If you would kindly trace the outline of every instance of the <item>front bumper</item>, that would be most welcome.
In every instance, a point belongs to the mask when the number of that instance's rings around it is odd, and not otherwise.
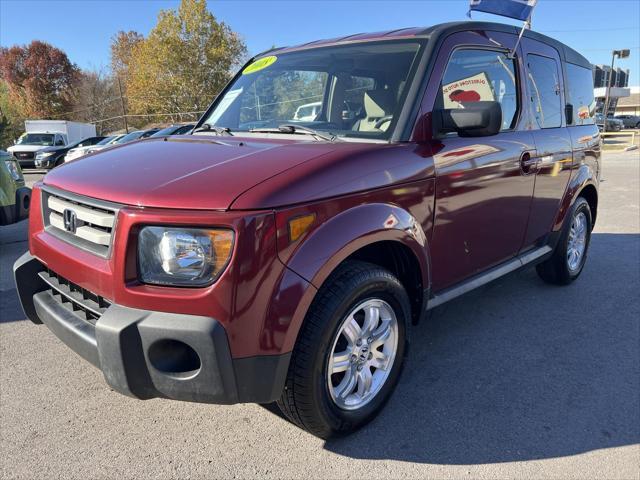
[[[111,303],[47,273],[47,268],[27,251],[14,265],[14,275],[20,300],[27,317],[35,323],[43,323],[64,343],[103,372],[106,382],[116,391],[139,399],[160,398],[198,402],[225,404],[244,402],[267,403],[277,400],[284,385],[290,354],[232,359],[225,330],[219,322],[210,317],[160,312],[131,308]],[[89,321],[84,313],[97,312]]]
[[[26,154],[18,152],[13,152],[13,154],[22,169],[27,168],[35,168],[35,153],[31,154],[30,153]]]
[[[56,162],[59,158],[54,158],[54,156],[49,156],[51,157],[39,158],[37,156],[34,162],[34,165],[36,169],[49,169],[54,167]]]

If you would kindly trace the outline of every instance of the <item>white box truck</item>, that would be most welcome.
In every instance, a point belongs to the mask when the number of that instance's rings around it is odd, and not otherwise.
[[[89,137],[96,136],[96,132],[95,125],[84,123],[61,120],[25,120],[25,133],[18,138],[15,144],[7,149],[18,161],[22,168],[33,168],[35,165],[35,157],[37,152],[42,149],[53,146],[63,146],[75,143]]]

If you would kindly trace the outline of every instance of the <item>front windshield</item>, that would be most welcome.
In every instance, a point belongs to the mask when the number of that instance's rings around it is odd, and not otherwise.
[[[156,132],[151,135],[151,137],[159,137],[173,135],[179,135],[188,132],[194,125],[182,125],[178,126],[174,124],[173,126],[167,127]]]
[[[108,145],[108,144],[116,139],[116,136],[109,136],[105,138],[97,143],[96,145]]]
[[[34,133],[23,133],[19,138],[16,143],[18,145],[28,145],[49,146],[53,145],[54,138],[54,134]]]
[[[115,141],[114,144],[120,144],[135,140],[139,138],[144,132],[142,131],[136,131],[128,134]]]
[[[343,137],[378,139],[389,139],[401,110],[421,44],[418,40],[367,42],[348,45],[316,48],[260,58],[244,69],[207,117],[204,123],[236,132],[258,129],[275,129],[284,124],[301,126]]]

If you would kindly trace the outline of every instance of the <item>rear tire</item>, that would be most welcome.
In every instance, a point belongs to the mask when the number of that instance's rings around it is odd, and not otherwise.
[[[337,269],[320,289],[307,314],[293,352],[284,389],[277,405],[291,422],[321,438],[350,433],[373,419],[389,398],[400,376],[407,343],[407,327],[410,316],[410,303],[406,292],[396,277],[386,270],[370,263],[349,261]]]
[[[536,266],[537,273],[545,282],[560,285],[567,285],[574,281],[580,274],[586,261],[591,234],[592,224],[592,215],[588,202],[582,197],[578,197],[566,219],[565,225],[553,255],[546,261]]]

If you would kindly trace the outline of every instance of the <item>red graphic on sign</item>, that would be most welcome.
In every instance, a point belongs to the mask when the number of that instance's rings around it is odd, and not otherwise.
[[[459,89],[454,91],[449,95],[449,99],[453,102],[461,103],[464,102],[477,102],[481,100],[481,97],[479,93],[473,90],[467,90],[469,91]]]

